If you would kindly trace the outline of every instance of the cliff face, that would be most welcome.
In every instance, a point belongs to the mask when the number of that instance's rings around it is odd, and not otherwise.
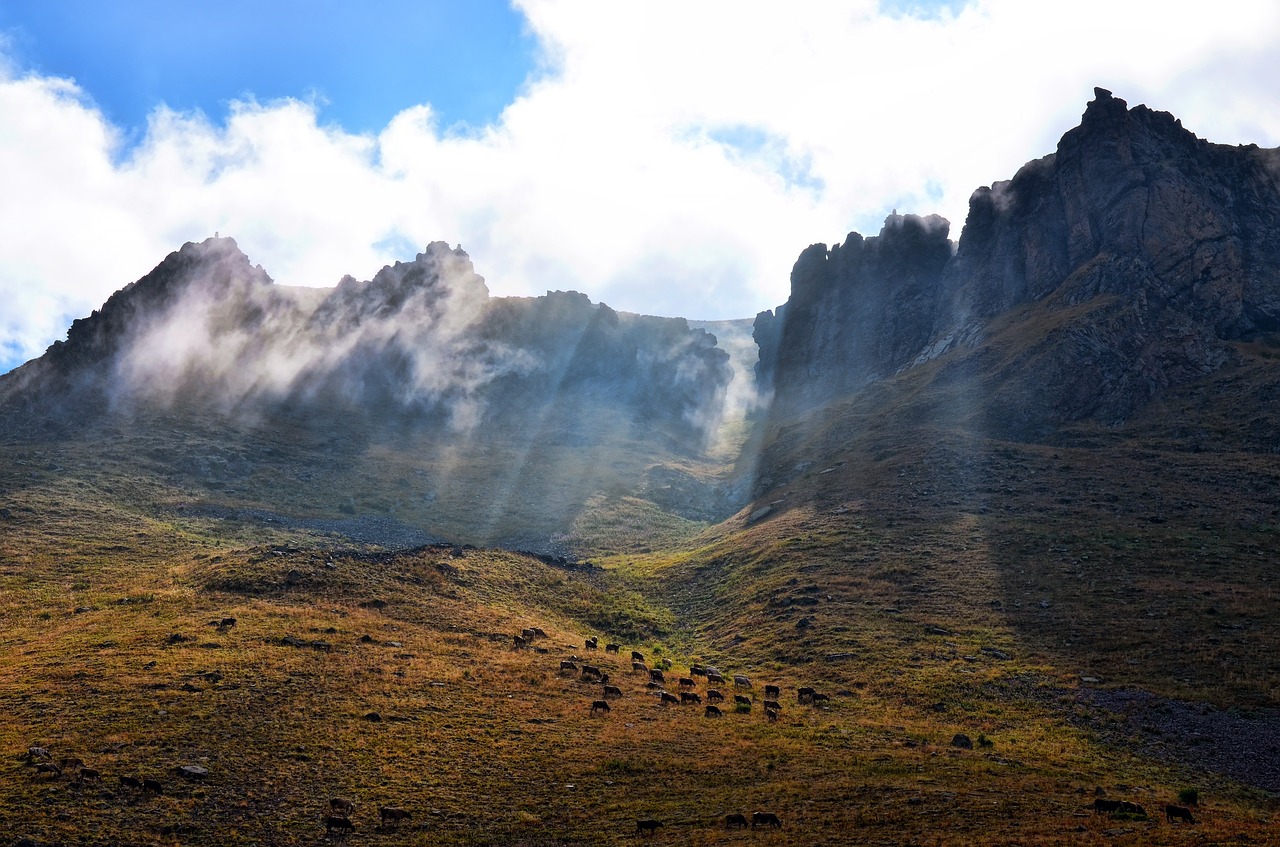
[[[761,336],[776,340],[773,377],[779,415],[792,416],[874,380],[945,355],[954,360],[948,379],[965,372],[990,427],[1012,437],[1036,438],[1062,422],[1093,418],[1106,423],[1121,422],[1164,389],[1216,371],[1235,360],[1230,342],[1280,329],[1280,151],[1216,145],[1197,138],[1169,114],[1127,104],[1098,88],[1078,127],[1064,134],[1055,153],[1025,165],[1011,180],[976,190],[955,255],[948,257],[938,223],[892,216],[877,239],[852,236],[840,248],[809,247],[796,263],[784,320],[768,317],[756,323]],[[874,261],[855,260],[875,244]]]

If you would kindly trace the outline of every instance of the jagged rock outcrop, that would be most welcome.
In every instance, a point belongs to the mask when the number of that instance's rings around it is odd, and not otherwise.
[[[347,277],[323,298],[276,286],[260,267],[253,267],[231,238],[215,238],[182,247],[146,276],[113,295],[101,309],[72,325],[67,341],[55,343],[43,357],[0,379],[0,412],[45,410],[64,419],[68,407],[125,410],[146,403],[195,411],[208,408],[268,418],[278,413],[322,426],[335,419],[363,421],[366,425],[439,426],[460,429],[552,416],[567,421],[608,412],[615,426],[659,426],[672,437],[694,446],[714,425],[732,370],[711,334],[690,328],[685,320],[621,314],[576,292],[551,292],[540,298],[493,298],[465,252],[436,241],[411,262],[385,267],[366,283]]]
[[[951,359],[938,378],[967,380],[985,427],[1010,437],[1040,438],[1062,422],[1089,419],[1111,424],[1125,420],[1163,390],[1214,372],[1236,360],[1230,342],[1280,329],[1280,151],[1212,144],[1196,137],[1169,114],[1134,106],[1098,88],[1078,127],[1064,134],[1055,153],[1025,165],[1011,180],[976,190],[954,257],[945,257],[934,227],[916,226],[917,234],[895,251],[886,249],[914,218],[891,218],[878,239],[853,236],[840,248],[809,247],[796,263],[784,321],[766,317],[756,328],[778,348],[772,362],[778,416],[793,416],[866,383],[946,355]],[[873,242],[875,262],[848,260],[862,255]]]

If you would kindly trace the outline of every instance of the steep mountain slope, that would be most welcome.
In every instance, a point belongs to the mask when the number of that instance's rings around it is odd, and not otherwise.
[[[1098,88],[1079,126],[1064,135],[1055,153],[1026,165],[1009,181],[976,190],[961,238],[950,257],[945,220],[891,215],[879,236],[865,239],[855,233],[838,247],[813,246],[800,255],[792,275],[792,297],[778,315],[763,313],[757,320],[763,375],[773,380],[776,419],[794,417],[829,400],[949,353],[945,366],[935,370],[936,394],[948,395],[962,382],[974,426],[1015,439],[1050,439],[1060,424],[1087,419],[1109,424],[1121,423],[1170,386],[1182,385],[1241,362],[1232,345],[1280,329],[1280,151],[1226,147],[1198,139],[1169,114],[1127,104]]]

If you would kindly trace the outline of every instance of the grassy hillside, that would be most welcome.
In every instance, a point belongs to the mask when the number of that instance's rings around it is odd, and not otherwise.
[[[1268,530],[1150,523],[1142,513],[1105,522],[1101,506],[1036,511],[1032,472],[1095,478],[1094,452],[984,443],[979,505],[942,486],[938,456],[977,444],[939,439],[921,448],[901,433],[888,447],[871,438],[780,485],[771,514],[712,527],[676,523],[637,500],[596,500],[578,525],[606,556],[576,567],[505,552],[437,546],[395,553],[319,529],[191,508],[200,498],[134,441],[90,452],[71,445],[6,447],[0,467],[0,695],[8,716],[0,725],[0,827],[28,843],[313,844],[324,840],[397,844],[635,844],[637,819],[661,820],[653,843],[1132,844],[1268,843],[1276,837],[1275,802],[1262,790],[1153,752],[1101,698],[1118,685],[1266,710],[1274,705],[1273,596],[1253,582],[1270,552]],[[703,704],[663,706],[630,666],[633,648],[653,667],[669,660],[668,691],[699,661],[728,673],[722,717],[706,717],[707,678],[695,677]],[[80,759],[103,775],[101,784],[39,774],[23,753],[33,744]],[[604,687],[559,666],[575,656],[602,668],[621,691],[606,714],[591,712]],[[1206,547],[1195,595],[1178,588],[1189,576],[1157,580],[1160,562],[1191,566],[1179,552]],[[324,819],[330,796],[354,799],[353,833],[325,835]],[[1158,811],[1189,788],[1198,791],[1197,824],[1169,824]],[[1142,804],[1150,818],[1092,814],[1098,794]],[[776,813],[782,828],[727,829],[725,814]],[[379,827],[379,805],[402,807],[413,816],[396,827]],[[120,775],[159,780],[161,797],[119,785]],[[765,718],[763,685],[781,686],[779,720]],[[1118,592],[1135,613],[1116,617],[1096,605]],[[547,632],[528,649],[514,649],[512,635],[534,626]],[[620,655],[584,649],[587,636],[622,645]],[[1210,749],[1212,744],[1164,735],[1160,744]],[[815,705],[797,701],[802,685],[830,698]],[[176,774],[184,765],[208,769],[200,782]],[[1220,673],[1228,651],[1240,661],[1237,674]],[[749,674],[754,687],[735,689],[731,674]],[[749,709],[734,710],[734,693],[753,698]],[[1147,459],[1115,469],[1131,485],[1131,470]]]

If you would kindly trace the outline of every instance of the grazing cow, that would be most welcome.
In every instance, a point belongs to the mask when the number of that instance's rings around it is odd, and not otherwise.
[[[649,819],[637,820],[636,825],[636,831],[638,835],[645,834],[652,836],[658,827],[664,826],[661,821]]]
[[[810,698],[810,702],[814,704],[821,702],[829,702],[830,699],[828,695],[815,691]]]
[[[652,681],[646,682],[646,688],[652,691],[662,691],[664,687],[663,683]]]
[[[650,680],[658,682],[665,682],[665,677],[663,671],[658,669],[651,669],[649,672]]]
[[[637,673],[642,672],[647,673],[649,669],[647,667],[643,662],[633,661],[632,664],[632,669],[633,673]]]
[[[740,813],[730,813],[725,816],[725,824],[726,828],[737,828],[739,829],[748,827],[748,822],[746,816]]]
[[[124,788],[141,789],[142,785],[142,780],[132,776],[123,775],[118,778],[120,787]]]
[[[590,710],[590,714],[594,714],[598,711],[605,713],[609,713],[611,710],[610,704],[604,700],[594,700]]]
[[[696,681],[688,677],[679,677],[678,687],[682,688],[695,688],[697,684]]]
[[[660,694],[660,702],[662,705],[666,705],[670,703],[676,703],[678,704],[682,701],[677,696],[664,691]]]
[[[576,672],[578,669],[577,665],[573,662],[568,660],[562,660],[560,663],[560,670],[565,671]]]
[[[77,757],[65,757],[60,760],[59,765],[64,771],[69,770],[74,770],[85,766],[83,760]]]
[[[776,828],[781,828],[780,820],[776,814],[767,812],[755,812],[752,816],[751,825],[753,829],[758,826],[770,826]]]
[[[355,805],[353,801],[347,798],[336,797],[329,799],[329,806],[332,814],[348,817],[354,810]]]
[[[693,664],[690,668],[690,676],[705,676],[706,672],[705,668],[697,664]]]
[[[99,771],[95,769],[86,767],[80,767],[76,775],[76,782],[82,784],[90,782],[101,783],[101,775]]]
[[[533,627],[532,631],[534,635],[540,638],[544,638],[547,637],[545,632],[541,628]]]
[[[1112,814],[1119,811],[1121,807],[1121,801],[1115,800],[1109,800],[1102,798],[1096,798],[1093,804],[1095,814],[1100,814],[1105,813]]]
[[[350,819],[344,816],[336,815],[331,815],[325,817],[325,825],[326,833],[332,832],[336,830],[344,832],[349,832],[354,831],[354,826]]]
[[[708,669],[706,676],[709,683],[721,684],[725,684],[726,680],[722,675],[717,672],[714,672]]]
[[[410,812],[401,808],[391,807],[379,807],[379,814],[381,826],[386,827],[390,825],[397,825],[402,821],[409,819],[412,817]]]
[[[802,687],[798,689],[797,696],[798,702],[802,703],[809,702],[815,693],[815,690],[811,687]]]
[[[769,722],[776,722],[779,716],[779,712],[777,709],[767,708],[766,707],[765,712],[766,716]]]
[[[751,707],[752,701],[749,696],[741,695],[735,695],[735,705],[742,706]]]
[[[521,635],[515,635],[513,638],[513,648],[518,650],[526,648],[528,645],[527,639]]]
[[[734,682],[735,686],[740,687],[752,688],[753,686],[749,678],[744,675],[734,675]]]
[[[720,708],[714,705],[705,705],[705,718],[722,717],[722,712]]]
[[[536,631],[530,628],[522,628],[521,636],[528,642],[532,642],[537,635]]]
[[[589,665],[583,665],[581,669],[581,676],[585,678],[588,677],[594,677],[599,678],[601,675],[601,671],[597,667]]]
[[[598,639],[596,636],[592,636],[584,641],[585,648],[589,650],[598,650]]]
[[[219,629],[225,629],[237,626],[237,619],[233,617],[224,617],[219,621],[218,626]]]
[[[620,645],[612,643],[608,643],[605,648],[606,653],[620,654]]]
[[[780,703],[775,700],[765,700],[763,704],[766,710],[772,710],[779,713],[781,709]]]
[[[707,698],[709,702],[714,701],[722,702],[725,698],[722,692],[716,689],[709,689],[707,692]]]
[[[618,686],[606,684],[603,689],[603,693],[604,697],[622,697],[622,691]]]
[[[645,660],[644,654],[638,651],[632,651],[631,656],[633,662],[638,662],[643,663]]]
[[[35,773],[39,775],[51,775],[56,779],[62,775],[62,768],[52,762],[41,762],[35,765]]]
[[[1145,810],[1141,805],[1128,801],[1120,801],[1119,813],[1126,814],[1136,817],[1146,818],[1147,814]]]
[[[682,691],[679,695],[681,704],[692,703],[696,703],[701,704],[702,700],[699,694],[692,692],[686,692]]]
[[[1172,823],[1175,819],[1179,819],[1191,824],[1197,823],[1196,822],[1189,808],[1173,804],[1168,804],[1165,808],[1167,822]]]
[[[142,787],[143,791],[152,793],[157,796],[163,795],[163,786],[158,780],[147,778],[142,780]]]
[[[764,689],[765,698],[776,699],[780,698],[780,686],[773,684],[767,684]]]
[[[49,761],[53,758],[47,748],[37,746],[30,746],[25,755],[26,761],[33,762],[38,760],[43,761]]]

